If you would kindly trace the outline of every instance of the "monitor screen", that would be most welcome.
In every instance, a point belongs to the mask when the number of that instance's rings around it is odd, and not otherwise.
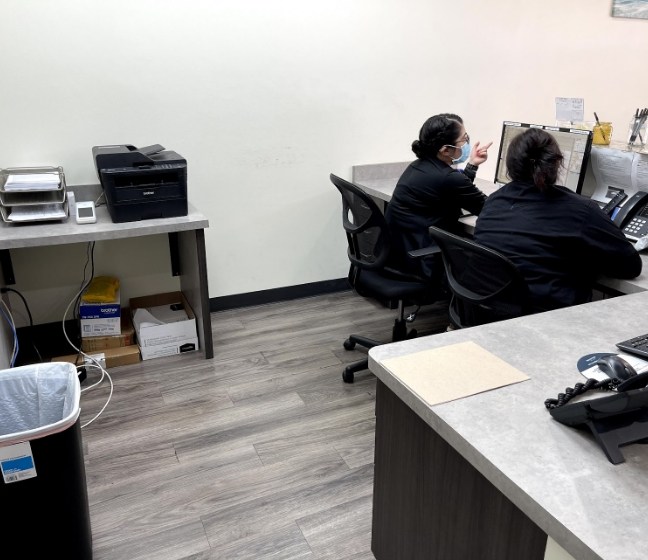
[[[581,192],[592,142],[592,132],[587,130],[564,128],[554,126],[529,124],[505,121],[503,125],[495,177],[495,183],[502,185],[512,180],[507,176],[506,159],[509,145],[514,137],[530,128],[540,128],[553,135],[557,141],[564,157],[563,165],[556,184],[567,188],[577,193]]]

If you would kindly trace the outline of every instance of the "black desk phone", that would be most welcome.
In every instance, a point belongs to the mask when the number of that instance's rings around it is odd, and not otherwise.
[[[627,237],[635,241],[648,234],[648,192],[642,191],[637,191],[618,211],[613,220],[622,230]]]
[[[634,367],[618,354],[607,353],[588,354],[579,360],[578,367],[581,372],[588,371],[591,364],[597,366],[607,377],[600,381],[591,377],[584,383],[576,383],[574,387],[568,387],[555,398],[546,399],[544,404],[554,419],[563,424],[581,429],[589,429],[611,463],[616,464],[625,462],[620,447],[635,442],[648,444],[648,372],[638,373]],[[602,391],[611,391],[611,395],[574,402],[569,402],[574,398],[582,395],[591,390]]]

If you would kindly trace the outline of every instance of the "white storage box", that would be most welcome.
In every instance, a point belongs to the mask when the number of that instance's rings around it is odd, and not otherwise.
[[[171,292],[130,299],[130,306],[142,360],[188,352],[197,350],[199,346],[196,328],[195,316],[182,292]]]

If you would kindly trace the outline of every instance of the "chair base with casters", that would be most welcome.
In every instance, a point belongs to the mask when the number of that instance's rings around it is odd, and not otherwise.
[[[416,337],[418,333],[416,329],[407,330],[407,323],[411,321],[405,315],[405,306],[402,301],[399,304],[399,314],[394,323],[391,342],[395,342]],[[359,335],[352,334],[343,343],[345,350],[352,351],[357,344],[368,349],[383,344],[382,342]],[[355,372],[366,370],[369,368],[368,363],[368,358],[347,365],[342,373],[342,377],[345,383],[353,383]]]
[[[433,290],[430,281],[408,274],[404,274],[385,266],[379,273],[370,270],[360,269],[352,265],[349,271],[349,283],[359,295],[366,298],[379,301],[386,307],[393,309],[397,307],[398,311],[392,329],[391,343],[417,337],[417,329],[408,329],[408,323],[411,323],[421,305],[435,303],[438,299],[438,292]],[[343,345],[346,350],[353,350],[357,344],[368,349],[385,343],[360,335],[352,334],[344,341]],[[345,383],[353,383],[356,372],[368,369],[368,358],[347,365],[341,374]],[[416,313],[406,314],[406,307],[410,305],[417,305]],[[428,251],[421,251],[422,256],[436,253],[438,249],[434,248]]]

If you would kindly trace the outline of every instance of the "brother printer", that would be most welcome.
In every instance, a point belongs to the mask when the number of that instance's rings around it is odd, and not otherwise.
[[[141,148],[125,145],[94,146],[92,150],[99,179],[104,192],[107,207],[113,222],[124,222],[158,218],[186,216],[188,212],[187,195],[187,171],[186,160],[175,152],[166,150],[158,144]]]

